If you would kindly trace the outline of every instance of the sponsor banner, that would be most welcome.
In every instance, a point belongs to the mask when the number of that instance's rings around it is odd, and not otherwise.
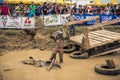
[[[103,23],[108,21],[111,20],[115,19],[120,18],[120,16],[119,15],[111,14],[108,15],[102,14],[100,16],[100,22]],[[119,22],[115,24],[116,26],[116,24],[119,25],[120,25],[120,22]]]
[[[2,15],[1,17],[0,15],[0,28],[4,28],[3,19]]]
[[[21,17],[13,17],[7,16],[7,20],[5,21],[4,19],[5,28],[21,28],[23,26],[21,25],[22,23],[21,24],[22,20]]]
[[[90,20],[92,21],[87,21],[83,23],[86,25],[94,25],[98,22],[95,20]],[[85,16],[84,14],[85,18],[91,18],[89,17],[99,16],[97,15],[85,14]]]
[[[61,15],[60,16],[60,24],[64,24],[68,22],[70,22],[70,14],[63,14]]]
[[[113,14],[114,15],[110,14],[108,15],[102,14],[100,16],[100,22],[103,23],[107,22],[107,21],[115,19],[115,15]]]
[[[44,16],[44,25],[47,26],[51,26],[60,25],[61,21],[60,23],[60,15],[46,15],[48,16]]]
[[[36,28],[35,25],[35,18],[31,17],[33,18],[26,17],[22,17],[22,27],[21,28],[25,29],[23,28],[27,29],[32,28]]]
[[[75,20],[81,20],[85,19],[85,16],[83,15],[78,14],[74,14],[75,18]],[[83,22],[84,23],[79,23],[79,25],[83,25],[85,23]]]

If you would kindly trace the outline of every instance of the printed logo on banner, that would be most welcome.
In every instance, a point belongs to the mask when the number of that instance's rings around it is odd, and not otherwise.
[[[2,16],[0,16],[0,28],[3,28],[4,26]]]
[[[75,17],[73,18],[76,20],[82,20],[86,17],[84,15],[74,14]],[[78,23],[82,25],[83,24],[85,23],[83,21],[82,23]]]
[[[2,16],[2,22],[4,27],[6,27],[7,20],[7,16]]]
[[[75,16],[75,20],[80,20],[84,19],[84,15],[83,15],[75,14],[77,15],[73,15]]]
[[[36,28],[35,25],[35,18],[31,17],[33,18],[26,17],[22,17],[22,27],[20,28],[27,28],[25,29],[30,28]]]
[[[70,21],[70,14],[62,14],[61,16],[60,14],[60,18],[61,24],[64,24]]]
[[[22,21],[21,17],[12,17],[8,16],[7,19],[6,24],[6,28],[20,28],[21,26],[21,19]]]
[[[31,19],[30,18],[26,18],[24,22],[24,26],[31,26]]]
[[[102,23],[104,23],[110,20],[112,20],[112,16],[102,16]]]
[[[44,24],[45,26],[49,26],[60,25],[60,15],[46,15],[48,16],[44,16]]]
[[[91,25],[96,24],[96,20],[90,20],[92,21],[88,21],[87,20],[86,25]],[[93,16],[86,16],[86,18],[95,17]]]

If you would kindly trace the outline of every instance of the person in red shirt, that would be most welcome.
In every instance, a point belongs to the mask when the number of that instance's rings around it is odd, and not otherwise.
[[[3,3],[1,14],[4,15],[10,15],[10,14],[9,5],[8,7],[7,3]]]
[[[2,8],[2,4],[0,4],[0,14],[1,16]]]

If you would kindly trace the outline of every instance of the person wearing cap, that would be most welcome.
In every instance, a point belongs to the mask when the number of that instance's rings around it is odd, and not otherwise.
[[[49,37],[53,39],[55,42],[56,43],[55,48],[50,58],[51,62],[53,59],[56,59],[56,54],[59,53],[59,59],[61,64],[63,61],[63,52],[64,40],[70,38],[68,36],[64,37],[63,34],[63,32],[59,30],[56,32],[56,36],[53,36],[52,33],[53,32],[51,32]]]

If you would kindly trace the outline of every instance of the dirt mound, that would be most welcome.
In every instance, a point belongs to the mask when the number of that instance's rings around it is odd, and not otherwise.
[[[29,49],[38,48],[43,50],[44,49],[50,49],[54,46],[51,45],[54,45],[54,41],[53,43],[48,36],[49,31],[46,35],[45,31],[48,31],[44,29],[45,30],[41,29],[43,30],[42,33],[40,29],[40,32],[38,29],[37,33],[32,32],[35,30],[27,30],[27,33],[26,30],[13,30],[7,29],[9,30],[1,30],[0,39],[0,55],[2,55],[6,52],[10,51],[19,50]]]

